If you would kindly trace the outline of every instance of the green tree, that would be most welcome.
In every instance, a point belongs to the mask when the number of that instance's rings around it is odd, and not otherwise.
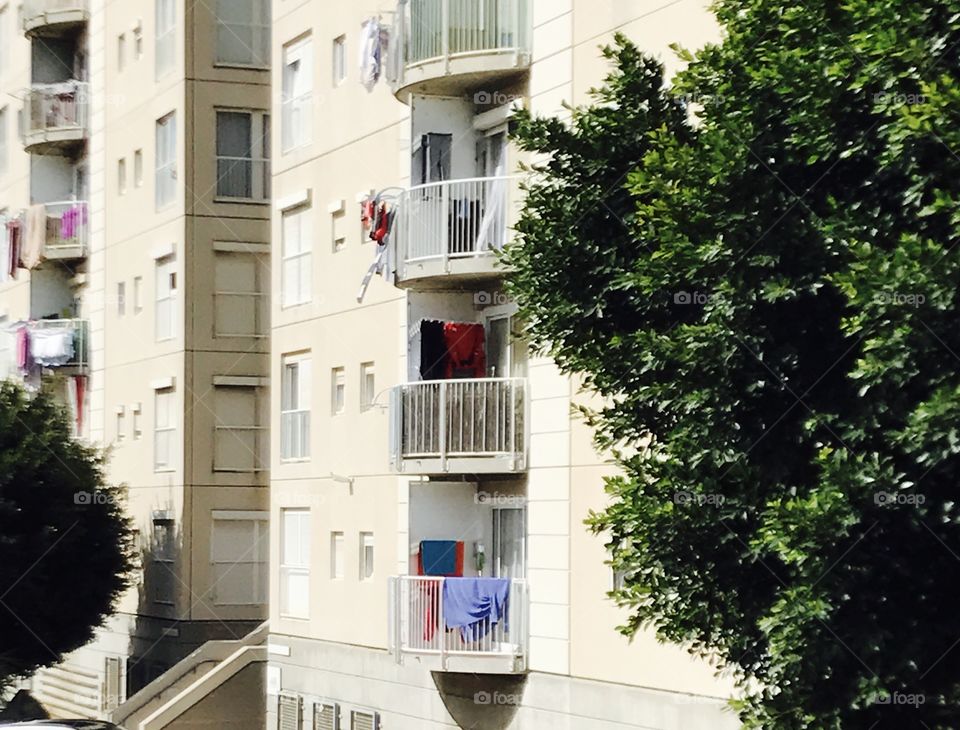
[[[953,602],[960,579],[960,371],[960,207],[960,1],[905,3],[888,0],[813,0],[787,5],[766,0],[716,0],[723,41],[692,53],[678,49],[688,67],[667,83],[661,65],[621,37],[605,51],[613,69],[589,106],[573,109],[568,121],[520,115],[513,135],[535,159],[515,242],[505,254],[510,290],[519,302],[533,344],[603,397],[603,406],[586,413],[602,446],[615,454],[622,475],[607,481],[610,505],[590,519],[592,529],[608,537],[612,566],[629,576],[614,597],[631,611],[625,634],[651,625],[662,639],[685,644],[692,652],[717,656],[740,677],[745,699],[735,704],[747,726],[770,728],[960,727],[960,613]]]
[[[59,661],[64,654],[86,644],[111,613],[116,600],[127,587],[133,559],[131,530],[122,510],[120,490],[105,484],[102,456],[94,449],[72,439],[67,413],[45,391],[32,396],[13,383],[0,383],[0,685]]]

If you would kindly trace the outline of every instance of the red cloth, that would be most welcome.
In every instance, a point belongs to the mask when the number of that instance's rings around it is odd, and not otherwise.
[[[76,375],[74,378],[76,397],[76,427],[78,436],[82,435],[83,421],[83,414],[86,385],[86,375]]]
[[[8,278],[12,279],[17,279],[17,271],[20,266],[20,250],[21,226],[19,220],[12,220],[7,223],[9,242],[9,260],[1,264],[7,267]]]
[[[484,378],[486,369],[484,345],[485,335],[483,324],[453,323],[448,321],[444,326],[444,339],[447,350],[446,378]]]
[[[18,368],[22,371],[26,371],[29,367],[29,332],[27,326],[21,326],[16,333],[16,358]]]

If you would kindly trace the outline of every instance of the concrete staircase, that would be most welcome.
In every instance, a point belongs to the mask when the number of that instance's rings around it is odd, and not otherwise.
[[[209,641],[179,662],[161,676],[146,686],[113,711],[110,720],[131,730],[161,730],[227,726],[240,729],[251,723],[250,727],[262,728],[264,713],[250,704],[264,701],[265,690],[263,686],[267,653],[268,624],[265,622],[241,640]]]

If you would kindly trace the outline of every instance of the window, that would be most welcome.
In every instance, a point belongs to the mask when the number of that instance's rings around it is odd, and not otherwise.
[[[117,176],[118,194],[121,195],[125,194],[127,182],[126,175],[126,162],[125,158],[119,158],[117,166]]]
[[[126,308],[125,287],[125,282],[119,282],[117,285],[117,312],[118,316],[124,316]]]
[[[350,730],[379,730],[380,726],[380,719],[378,713],[362,710],[352,710],[350,714]]]
[[[116,441],[121,443],[125,438],[125,410],[123,406],[119,406],[116,410]]]
[[[175,559],[176,555],[176,545],[175,524],[172,519],[164,518],[154,518],[151,551],[152,570],[149,577],[150,591],[152,597],[155,602],[167,604],[173,604],[175,596],[175,587],[177,583]]]
[[[122,71],[125,65],[126,45],[126,35],[122,33],[118,35],[117,44],[117,67],[118,71]]]
[[[265,200],[269,197],[270,166],[269,161],[269,116],[262,112],[217,111],[216,115],[217,197]]]
[[[281,509],[280,607],[281,616],[299,618],[309,618],[310,527],[310,512],[306,509]]]
[[[133,310],[134,314],[139,314],[142,310],[142,276],[136,276],[133,280]]]
[[[449,180],[451,176],[451,154],[453,138],[452,134],[429,133],[421,135],[420,139],[415,141],[413,151],[413,163],[412,175],[417,185]]]
[[[156,207],[159,209],[173,202],[176,194],[176,181],[177,177],[176,168],[176,113],[171,113],[156,121]]]
[[[157,260],[155,267],[156,282],[155,291],[155,324],[156,340],[161,341],[174,338],[176,334],[175,324],[176,316],[176,296],[177,288],[176,259],[172,255]]]
[[[6,105],[0,109],[0,175],[6,172],[8,165],[8,120],[9,116]]]
[[[334,415],[343,413],[345,409],[345,370],[341,367],[331,369],[331,411]]]
[[[230,65],[253,66],[259,68],[269,67],[270,55],[270,16],[271,10],[269,0],[217,0],[216,5],[217,42],[216,49],[216,61],[221,64]]]
[[[248,511],[213,511],[211,546],[211,562],[214,581],[212,591],[215,605],[261,605],[267,603],[268,587],[268,558],[269,550],[267,513]]]
[[[137,149],[134,153],[134,183],[135,187],[141,187],[143,183],[143,154],[141,149]]]
[[[283,55],[282,84],[282,147],[285,152],[307,144],[311,141],[312,129],[313,54],[311,39],[307,38],[285,47]]]
[[[346,35],[341,35],[333,40],[332,55],[332,63],[333,85],[336,86],[342,83],[346,78],[347,73],[346,60]]]
[[[360,391],[361,396],[360,401],[361,411],[373,407],[376,396],[375,364],[372,362],[361,363],[360,378],[361,376]]]
[[[262,411],[262,400],[259,389],[254,386],[228,386],[216,385],[214,389],[214,413],[215,423],[213,465],[213,471],[250,473],[259,471],[266,466],[268,442]]]
[[[266,295],[264,283],[270,270],[257,254],[217,251],[214,256],[214,337],[233,337],[262,338],[267,336],[269,299]]]
[[[134,46],[134,56],[135,60],[140,60],[143,55],[143,38],[142,27],[138,24],[132,31]]]
[[[343,210],[331,215],[332,248],[334,253],[344,250],[346,246],[346,236],[344,231],[345,215]]]
[[[363,581],[372,579],[374,572],[374,537],[372,532],[360,532],[360,580]]]
[[[157,80],[173,69],[176,53],[176,11],[175,0],[155,0],[156,22],[155,73]]]
[[[132,420],[132,436],[133,440],[140,440],[142,437],[141,414],[141,405],[138,403],[131,408]]]
[[[312,238],[312,208],[302,208],[282,214],[282,241],[281,303],[284,308],[308,303],[311,298],[312,258],[311,254]]]
[[[281,459],[304,459],[310,456],[310,417],[311,361],[309,356],[299,355],[285,357],[282,364],[281,399]]]
[[[173,388],[163,388],[155,390],[154,399],[155,410],[154,415],[154,471],[170,471],[174,469],[176,445],[176,427],[175,394]]]
[[[330,537],[330,578],[336,580],[344,578],[344,532],[331,532]]]

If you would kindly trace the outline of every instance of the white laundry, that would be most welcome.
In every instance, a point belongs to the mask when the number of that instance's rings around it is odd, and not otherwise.
[[[30,347],[32,360],[38,365],[48,367],[55,367],[65,365],[74,358],[74,332],[72,328],[49,328],[33,327],[30,332]]]

